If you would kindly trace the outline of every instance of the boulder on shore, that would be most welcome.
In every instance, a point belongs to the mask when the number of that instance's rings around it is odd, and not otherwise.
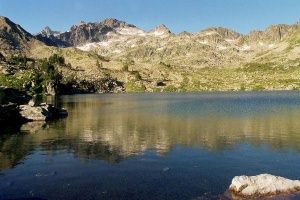
[[[36,106],[32,104],[31,105],[31,101],[28,105],[21,105],[20,108],[20,115],[29,121],[44,121],[64,117],[68,115],[67,111],[65,109],[61,109],[57,108],[50,104],[43,104]]]
[[[237,176],[233,178],[232,183],[229,188],[229,190],[235,194],[235,195],[243,197],[260,197],[265,196],[285,194],[289,194],[293,193],[300,192],[300,181],[298,180],[290,180],[282,177],[270,175],[271,174],[260,174],[262,175],[252,176]]]
[[[9,88],[5,88],[0,86],[0,126],[13,126],[17,125],[18,126],[27,122],[38,121],[45,121],[65,117],[69,114],[65,109],[61,109],[54,106],[50,104],[43,103],[39,105],[39,100],[37,96],[32,97],[26,94],[26,92],[19,91],[15,89]]]

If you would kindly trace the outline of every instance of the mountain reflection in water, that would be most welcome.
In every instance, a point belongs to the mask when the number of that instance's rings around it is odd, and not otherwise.
[[[0,199],[40,198],[49,200],[98,199],[162,200],[217,199],[224,194],[234,176],[243,174],[250,175],[269,173],[293,179],[300,179],[299,167],[300,163],[300,92],[263,92],[261,93],[211,93],[189,94],[113,94],[63,96],[53,103],[68,109],[69,114],[68,118],[48,123],[39,122],[26,124],[19,130],[5,128],[0,137]]]
[[[197,147],[206,149],[210,151],[221,151],[232,148],[239,143],[249,143],[253,146],[265,145],[274,150],[288,150],[299,151],[300,132],[300,95],[296,93],[250,93],[236,94],[232,93],[208,94],[168,94],[162,95],[156,94],[134,95],[94,95],[70,96],[62,97],[58,102],[67,108],[70,114],[67,119],[53,122],[49,124],[37,123],[26,124],[21,129],[22,134],[1,136],[0,145],[0,169],[9,168],[17,164],[19,160],[38,147],[49,153],[64,149],[73,153],[80,159],[98,159],[105,160],[111,163],[117,163],[131,156],[142,154],[145,150],[152,149],[162,155],[167,154],[174,145],[180,145],[184,147]]]

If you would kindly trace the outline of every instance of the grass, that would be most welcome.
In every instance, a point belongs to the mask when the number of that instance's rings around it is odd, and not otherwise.
[[[8,87],[17,89],[22,90],[26,89],[31,83],[32,78],[33,76],[32,71],[21,71],[23,72],[19,72],[13,75],[5,75],[0,73],[0,86]]]
[[[187,72],[182,74],[184,80],[181,82],[180,91],[192,92],[199,91],[233,91],[231,90],[240,91],[255,91],[281,89],[281,90],[292,89],[298,89],[300,84],[300,66],[274,66],[267,64],[252,64],[245,67],[235,68],[208,68],[200,69],[192,74]]]
[[[130,81],[126,83],[125,84],[125,88],[126,92],[130,93],[134,93],[145,92],[146,89],[144,85],[143,85],[139,82],[134,81]]]

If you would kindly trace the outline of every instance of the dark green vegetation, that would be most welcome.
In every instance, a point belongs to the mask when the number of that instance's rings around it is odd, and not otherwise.
[[[62,77],[61,68],[66,67],[64,62],[64,58],[56,54],[55,54],[47,59],[38,60],[30,58],[19,56],[14,56],[9,58],[5,58],[5,61],[2,61],[2,73],[0,73],[0,85],[3,87],[12,88],[24,91],[28,91],[29,94],[45,94],[51,92],[48,90],[53,89],[54,93],[58,91],[58,87],[62,81]],[[50,84],[51,88],[47,88]]]
[[[14,56],[7,58],[1,55],[1,61],[0,66],[2,70],[0,74],[0,87],[13,88],[22,91],[26,91],[29,95],[42,94],[47,94],[51,95],[60,94],[88,93],[103,92],[113,92],[118,86],[121,92],[124,84],[108,76],[105,77],[98,80],[90,81],[80,80],[79,82],[72,73],[62,73],[65,71],[72,71],[72,65],[66,63],[64,57],[58,54],[54,54],[48,58],[42,59],[35,59],[22,56]],[[102,67],[100,63],[98,67]]]
[[[20,110],[18,106],[19,105],[23,104],[27,104],[31,98],[31,97],[24,92],[21,92],[15,89],[3,88],[0,87],[0,123],[1,129],[0,133],[6,129],[6,127],[12,127],[15,129],[19,128],[20,124],[21,124],[27,121],[20,114]],[[14,126],[9,126],[9,125],[13,125]]]

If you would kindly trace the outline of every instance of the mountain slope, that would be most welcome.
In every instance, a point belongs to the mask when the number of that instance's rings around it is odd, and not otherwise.
[[[0,16],[0,41],[1,51],[3,55],[8,54],[6,55],[20,53],[24,52],[28,50],[28,46],[31,40],[33,40],[33,36],[22,28],[21,26],[14,23],[7,18],[5,17]]]
[[[40,59],[50,57],[53,53],[64,57],[68,67],[59,69],[66,76],[70,77],[80,83],[94,83],[104,78],[110,77],[124,83],[127,92],[134,91],[190,91],[213,90],[251,90],[300,89],[300,25],[272,25],[264,31],[254,31],[246,35],[241,34],[229,29],[219,27],[209,28],[196,33],[183,32],[179,34],[173,34],[165,25],[161,25],[147,32],[133,25],[114,19],[108,19],[101,22],[91,23],[82,22],[71,27],[70,31],[61,33],[45,28],[40,34],[33,36],[20,27],[3,17],[0,26],[1,33],[0,40],[4,45],[0,45],[0,54],[7,55],[22,54],[33,58]]]
[[[285,39],[299,33],[295,27],[297,25],[274,25],[269,27],[264,31],[254,31],[246,35],[241,34],[226,28],[219,27],[206,29],[197,33],[190,33],[172,34],[170,30],[164,25],[160,25],[148,32],[137,27],[115,19],[108,19],[101,22],[93,23],[81,23],[71,27],[70,31],[64,33],[48,36],[52,41],[57,40],[65,42],[65,46],[72,46],[84,51],[95,51],[100,55],[108,57],[114,60],[133,60],[136,62],[148,62],[155,64],[162,62],[172,65],[178,66],[199,68],[208,67],[225,67],[240,66],[250,62],[254,62],[263,55],[272,54],[277,55],[278,50],[283,51],[287,44]],[[271,62],[268,57],[267,61]],[[59,42],[56,42],[60,47]]]

